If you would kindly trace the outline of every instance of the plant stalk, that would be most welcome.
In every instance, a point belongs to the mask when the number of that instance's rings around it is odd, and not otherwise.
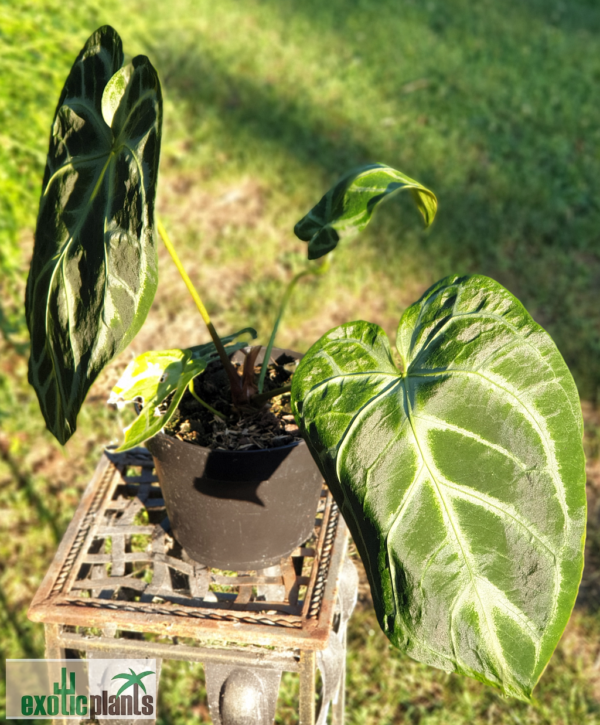
[[[283,394],[291,391],[291,384],[288,384],[273,390],[258,394],[253,397],[251,401],[252,405],[258,408],[268,400],[272,398]]]
[[[240,399],[242,388],[241,379],[231,362],[219,337],[207,311],[197,291],[182,264],[164,226],[161,221],[157,218],[157,230],[196,305],[214,343],[220,358],[222,364],[228,376],[231,388],[234,403]]]
[[[203,400],[197,395],[194,389],[193,380],[191,380],[188,386],[189,393],[195,398],[196,401],[209,410],[212,414],[226,422],[227,418],[225,415],[218,411]]]
[[[258,382],[258,391],[259,395],[263,393],[264,383],[272,349],[274,344],[279,325],[297,282],[303,277],[314,274],[320,275],[324,273],[329,269],[330,263],[330,254],[324,260],[322,264],[316,268],[312,269],[311,268],[303,270],[294,276],[286,288],[272,332],[266,349],[262,365]]]

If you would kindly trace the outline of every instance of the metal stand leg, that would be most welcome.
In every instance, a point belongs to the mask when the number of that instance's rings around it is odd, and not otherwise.
[[[65,649],[61,643],[60,636],[62,629],[61,625],[55,624],[45,624],[45,658],[49,660],[59,660],[66,659],[66,654]],[[52,719],[53,725],[67,725],[67,720],[61,717]]]
[[[60,640],[61,626],[57,624],[45,624],[45,655],[46,659],[65,659],[66,657],[65,649],[62,645]]]
[[[314,725],[316,706],[315,700],[316,694],[316,659],[315,652],[311,651],[301,651],[300,656],[300,684],[299,707],[299,725]]]
[[[214,725],[271,725],[274,721],[276,706],[282,671],[275,668],[241,667],[235,664],[226,664],[206,663],[204,667],[209,709]]]
[[[340,679],[337,693],[333,701],[332,710],[332,725],[343,725],[345,717],[345,696],[346,674],[346,663],[345,659],[346,649],[346,631],[343,632],[343,642],[344,660],[340,675]]]
[[[346,656],[346,638],[347,624],[357,600],[358,584],[358,575],[355,566],[348,557],[344,563],[340,579],[336,611],[339,617],[338,630],[331,632],[327,649],[317,652],[317,665],[321,673],[322,683],[321,706],[316,725],[326,725],[329,706],[333,703],[332,725],[343,725],[344,719],[345,691]]]

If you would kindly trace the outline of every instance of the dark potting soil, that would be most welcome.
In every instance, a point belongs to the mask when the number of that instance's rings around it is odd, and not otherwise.
[[[177,410],[164,432],[183,441],[217,450],[255,450],[288,445],[299,437],[299,430],[291,413],[289,393],[272,398],[261,409],[250,406],[240,409],[233,407],[227,376],[220,362],[209,363],[204,373],[194,379],[194,391],[199,398],[227,417],[227,421],[222,420],[201,404],[186,390]],[[263,392],[274,390],[290,383],[297,361],[283,354],[268,368]],[[260,373],[260,367],[254,367],[256,382]]]

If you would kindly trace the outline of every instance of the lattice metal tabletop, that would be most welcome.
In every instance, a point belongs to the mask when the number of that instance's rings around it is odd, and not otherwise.
[[[144,448],[121,454],[105,451],[50,568],[29,609],[29,619],[46,624],[48,658],[62,658],[67,648],[93,652],[201,661],[205,666],[211,715],[217,724],[220,720],[219,707],[223,705],[223,683],[237,663],[271,673],[271,680],[283,671],[301,671],[301,722],[313,722],[315,663],[321,668],[325,687],[338,677],[339,664],[325,672],[332,648],[339,650],[355,595],[354,574],[344,562],[348,533],[331,494],[324,488],[311,538],[279,564],[260,571],[233,572],[210,569],[191,560],[172,536],[152,458]],[[209,666],[219,675],[211,678]],[[266,721],[272,720],[271,706]]]

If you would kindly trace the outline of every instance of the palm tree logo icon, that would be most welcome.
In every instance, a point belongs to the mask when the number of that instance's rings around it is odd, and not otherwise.
[[[146,689],[142,681],[142,678],[155,673],[151,671],[146,671],[139,674],[136,674],[132,668],[129,668],[130,674],[121,673],[116,675],[111,678],[113,680],[118,679],[122,679],[126,680],[117,693],[117,698],[123,692],[130,687],[137,685],[146,693]]]

